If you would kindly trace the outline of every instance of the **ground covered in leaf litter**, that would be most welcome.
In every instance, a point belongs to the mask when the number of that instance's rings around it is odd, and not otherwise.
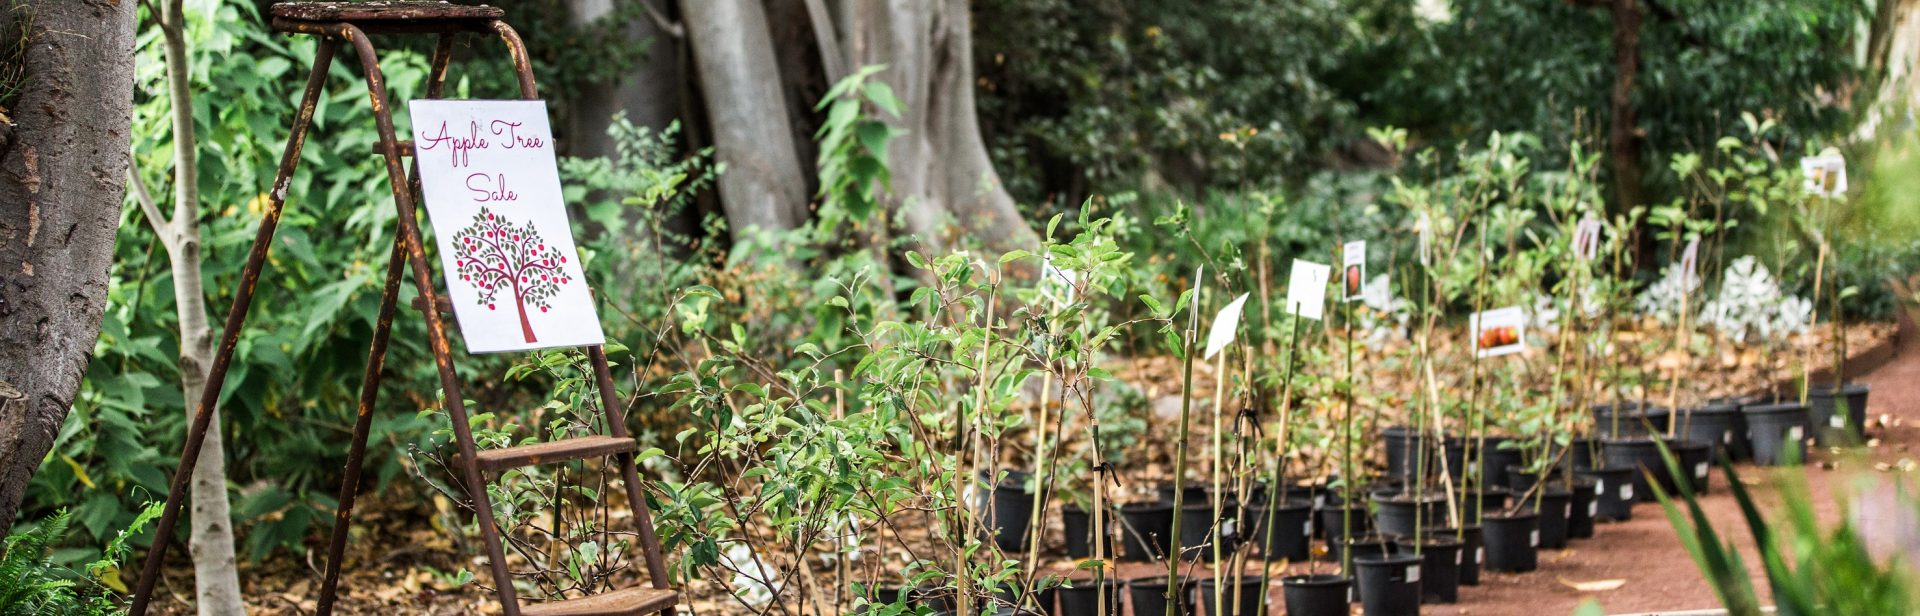
[[[1539,570],[1523,574],[1482,573],[1482,585],[1461,588],[1459,604],[1425,606],[1423,613],[1495,616],[1569,613],[1585,599],[1597,600],[1612,614],[1715,608],[1717,600],[1656,504],[1640,504],[1632,521],[1599,525],[1595,538],[1574,541],[1567,549],[1541,552]],[[452,571],[485,571],[480,546],[462,544],[445,528],[449,506],[438,496],[427,496],[402,478],[382,493],[362,497],[336,613],[358,615],[499,613],[490,593],[476,584],[457,585]],[[1839,514],[1834,494],[1844,471],[1870,468],[1881,473],[1912,472],[1920,439],[1920,340],[1906,340],[1892,362],[1858,379],[1872,386],[1868,430],[1874,442],[1863,460],[1818,451],[1806,471],[1819,514],[1828,520]],[[307,554],[241,564],[242,583],[251,610],[258,614],[313,614],[325,537],[318,535],[309,539]],[[1749,351],[1721,351],[1693,367],[1719,376],[1683,383],[1683,400],[1751,391],[1796,372],[1789,365]],[[1722,535],[1736,542],[1749,563],[1758,562],[1724,474],[1716,471],[1703,507]],[[1178,363],[1166,358],[1135,360],[1115,372],[1161,404],[1178,388]],[[192,614],[191,567],[182,550],[170,563],[154,611],[161,614]],[[748,612],[713,582],[694,581],[684,614],[740,614]],[[1894,334],[1890,323],[1849,330],[1849,347],[1856,353]],[[1763,502],[1775,496],[1767,470],[1744,465],[1737,469]],[[1164,457],[1151,452],[1133,471],[1140,485],[1168,476]],[[1912,520],[1891,520],[1871,490],[1860,490],[1869,523],[1896,527]],[[1126,563],[1117,572],[1122,579],[1164,573],[1163,564]],[[1073,566],[1057,555],[1061,540],[1056,522],[1047,545],[1055,555],[1046,566],[1064,572]],[[1196,391],[1211,388],[1211,367],[1196,366]],[[1643,357],[1652,369],[1676,370],[1672,356]],[[1825,334],[1812,362],[1819,367],[1830,354],[1831,336]],[[1912,537],[1889,539],[1886,549],[1920,549]],[[1197,420],[1194,433],[1195,452],[1202,448],[1210,427]],[[1285,613],[1278,583],[1271,587],[1272,613]],[[1328,569],[1324,562],[1289,565],[1288,573]],[[1755,587],[1765,596],[1765,579],[1755,576]],[[1381,382],[1383,392],[1408,385]],[[614,511],[616,527],[628,512]],[[1182,570],[1209,576],[1203,568]],[[1196,399],[1197,410],[1209,403]]]

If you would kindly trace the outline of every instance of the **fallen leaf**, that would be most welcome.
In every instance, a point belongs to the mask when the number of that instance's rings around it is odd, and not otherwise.
[[[1558,581],[1562,584],[1581,592],[1600,592],[1614,590],[1622,587],[1626,584],[1626,579],[1613,579],[1577,582],[1569,580],[1564,577],[1558,577]]]

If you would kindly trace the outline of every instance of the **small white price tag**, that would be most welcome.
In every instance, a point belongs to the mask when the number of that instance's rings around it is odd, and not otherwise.
[[[1723,444],[1732,444],[1733,440],[1733,431],[1730,429],[1723,431],[1723,439],[1722,437]]]
[[[1538,547],[1540,543],[1540,530],[1533,530],[1530,535],[1530,547]]]
[[[1456,555],[1455,562],[1456,566],[1463,564],[1464,554],[1463,552],[1456,552],[1455,557]]]
[[[1604,494],[1605,490],[1604,491],[1605,484],[1603,479],[1597,479],[1596,482],[1595,494]]]
[[[1798,440],[1804,438],[1804,431],[1803,427],[1795,425],[1789,429],[1788,434],[1789,439]]]
[[[1631,501],[1634,497],[1633,485],[1629,483],[1623,485],[1620,491],[1620,497],[1622,500]]]
[[[1695,464],[1694,475],[1697,478],[1704,478],[1708,476],[1709,466],[1707,462],[1700,462]]]
[[[1597,502],[1590,502],[1588,507],[1587,516],[1592,517],[1597,516]]]
[[[1421,566],[1416,564],[1409,567],[1408,566],[1406,583],[1416,583],[1420,581],[1421,570]]]
[[[1303,537],[1310,537],[1312,534],[1312,524],[1310,520],[1303,524]]]
[[[1831,416],[1829,420],[1830,427],[1835,428],[1843,428],[1845,425],[1845,418],[1838,414]]]
[[[1484,547],[1479,547],[1481,548],[1476,548],[1475,557],[1475,563],[1480,564],[1484,562]]]

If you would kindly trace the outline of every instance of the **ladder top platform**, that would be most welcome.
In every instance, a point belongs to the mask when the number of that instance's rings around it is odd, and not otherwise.
[[[279,2],[272,5],[269,10],[277,31],[298,31],[294,24],[307,25],[349,23],[371,32],[415,32],[485,30],[489,23],[504,16],[503,10],[494,6],[457,4],[441,0],[377,0],[360,2],[318,1]]]
[[[678,602],[678,594],[675,590],[640,587],[613,591],[593,596],[562,601],[524,604],[521,608],[522,616],[644,616],[660,612],[675,607]]]

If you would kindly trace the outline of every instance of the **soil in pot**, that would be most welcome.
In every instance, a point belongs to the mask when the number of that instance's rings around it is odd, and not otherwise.
[[[1121,613],[1122,585],[1120,581],[1108,576],[1097,588],[1092,579],[1072,580],[1073,587],[1060,587],[1057,592],[1061,616],[1117,616]],[[1103,615],[1099,610],[1099,596],[1102,589],[1107,593],[1106,611]]]
[[[1458,542],[1460,555],[1459,562],[1458,584],[1465,586],[1477,586],[1479,582],[1479,574],[1485,559],[1485,552],[1481,527],[1477,525],[1472,525],[1459,529],[1444,527],[1431,527],[1424,530],[1435,536],[1442,536],[1453,539]]]
[[[1211,504],[1189,504],[1181,508],[1181,545],[1183,560],[1207,562],[1214,562],[1215,551],[1213,542],[1220,541],[1220,554],[1229,555],[1235,547],[1225,533],[1227,520],[1231,520],[1238,516],[1238,503],[1223,502],[1218,518]]]
[[[1486,557],[1483,568],[1490,571],[1511,572],[1527,572],[1537,568],[1537,552],[1540,536],[1538,524],[1539,516],[1531,512],[1512,514],[1488,514],[1483,521],[1483,539],[1485,543]]]
[[[1303,562],[1311,556],[1312,510],[1310,501],[1302,498],[1290,498],[1276,510],[1270,510],[1268,505],[1261,504],[1248,507],[1245,527],[1251,531],[1245,536],[1246,540],[1262,546],[1261,553],[1265,560],[1287,560],[1291,562]],[[1273,522],[1272,535],[1267,534],[1267,525],[1270,518]]]
[[[1423,558],[1408,553],[1374,557],[1355,558],[1356,579],[1364,614],[1371,616],[1414,616],[1418,614],[1422,596]]]
[[[1676,422],[1676,434],[1682,439],[1709,444],[1708,462],[1717,464],[1723,457],[1734,458],[1736,445],[1742,450],[1746,449],[1744,424],[1738,405],[1730,403],[1710,403],[1680,412],[1672,419]]]
[[[1712,446],[1704,442],[1688,440],[1669,441],[1670,447],[1683,473],[1687,474],[1693,491],[1698,494],[1706,494],[1710,483]]]
[[[1411,535],[1420,526],[1433,523],[1445,517],[1445,495],[1428,492],[1423,499],[1416,499],[1413,494],[1405,492],[1375,498],[1373,502],[1377,510],[1374,529],[1383,534],[1396,537]]]
[[[1846,446],[1864,442],[1864,427],[1869,389],[1868,385],[1861,383],[1848,383],[1836,390],[1832,384],[1816,385],[1809,389],[1809,422],[1819,443],[1824,446]]]
[[[1133,615],[1154,615],[1166,613],[1167,604],[1165,596],[1169,586],[1168,579],[1164,576],[1131,579],[1127,581],[1127,588],[1133,609]],[[1193,595],[1196,584],[1192,578],[1182,576],[1181,587],[1176,594],[1175,615],[1194,615]]]
[[[1558,549],[1567,546],[1569,522],[1571,514],[1571,491],[1556,482],[1550,482],[1536,495],[1522,497],[1528,500],[1522,503],[1522,509],[1539,513],[1537,524],[1538,534],[1537,547],[1545,549]]]
[[[1144,562],[1158,560],[1165,556],[1169,546],[1172,527],[1173,506],[1168,502],[1125,503],[1120,508],[1122,522],[1123,560]]]
[[[1267,596],[1266,577],[1254,574],[1245,574],[1237,582],[1229,576],[1224,584],[1218,584],[1216,578],[1201,579],[1198,584],[1199,602],[1207,608],[1205,612],[1206,616],[1255,616],[1268,613],[1264,605]],[[1216,596],[1216,585],[1220,586],[1217,590],[1220,595]]]
[[[1026,549],[1029,525],[1033,511],[1034,494],[1026,488],[1032,475],[1021,471],[1009,471],[1003,480],[994,486],[991,491],[992,504],[983,517],[984,526],[991,532],[996,544],[1002,551],[1022,551]],[[987,480],[983,471],[982,481]]]
[[[1653,434],[1664,434],[1671,414],[1666,408],[1641,402],[1597,403],[1591,407],[1594,416],[1596,435],[1610,439],[1643,438]]]
[[[1649,482],[1649,474],[1670,494],[1675,494],[1673,480],[1660,454],[1658,446],[1654,440],[1643,438],[1609,440],[1606,448],[1609,466],[1631,469],[1631,480],[1634,486],[1633,491],[1637,502],[1651,502],[1657,500]]]
[[[1282,577],[1283,597],[1288,616],[1349,616],[1352,596],[1352,581],[1344,576],[1329,574],[1307,574]]]
[[[1570,539],[1582,539],[1594,537],[1595,532],[1595,521],[1598,510],[1597,500],[1599,496],[1597,482],[1590,477],[1582,475],[1575,478],[1571,483],[1571,512],[1568,519],[1567,534]]]
[[[1632,467],[1608,467],[1590,470],[1582,475],[1593,479],[1595,484],[1594,520],[1598,522],[1618,522],[1631,520],[1636,496],[1634,477],[1636,469]]]
[[[1090,513],[1077,506],[1069,504],[1062,507],[1062,524],[1067,555],[1074,559],[1084,559],[1093,557],[1093,544],[1094,524]],[[1105,553],[1110,558],[1118,558],[1117,544],[1114,540],[1115,532],[1122,524],[1116,511],[1111,513],[1103,520],[1106,533],[1106,544]]]
[[[1418,553],[1422,558],[1421,584],[1424,603],[1455,603],[1458,599],[1459,576],[1464,557],[1461,544],[1451,532],[1444,531],[1436,535],[1423,536],[1417,547],[1409,538],[1398,541],[1398,551],[1403,554]]]
[[[1752,458],[1755,464],[1767,466],[1788,464],[1788,460],[1805,461],[1806,439],[1809,435],[1809,412],[1807,406],[1791,402],[1744,407],[1743,412],[1749,432],[1749,442],[1752,448]]]

